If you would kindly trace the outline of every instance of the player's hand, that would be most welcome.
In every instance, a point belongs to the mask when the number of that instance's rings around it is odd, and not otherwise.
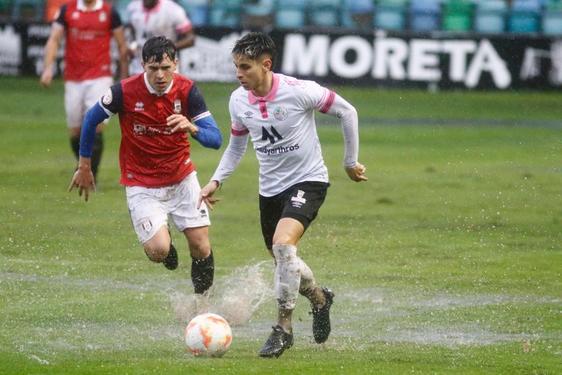
[[[358,162],[357,162],[355,166],[353,167],[345,167],[346,172],[350,179],[357,182],[365,181],[369,180],[365,174],[366,170],[366,167]]]
[[[79,167],[74,174],[68,188],[69,192],[76,188],[78,189],[78,193],[80,197],[84,194],[84,198],[87,203],[89,197],[90,191],[95,192],[96,188],[95,187],[94,177],[91,168],[81,168]]]
[[[199,196],[197,207],[199,209],[203,201],[209,209],[213,210],[214,204],[221,200],[212,196],[216,191],[218,189],[219,185],[218,181],[212,180],[205,186],[201,190]]]
[[[199,129],[193,124],[184,116],[180,114],[173,114],[167,118],[167,124],[170,129],[170,133],[183,132],[190,133],[192,136],[196,134]]]
[[[51,85],[53,77],[53,74],[52,69],[48,68],[45,68],[40,78],[40,84],[44,87],[48,87]]]

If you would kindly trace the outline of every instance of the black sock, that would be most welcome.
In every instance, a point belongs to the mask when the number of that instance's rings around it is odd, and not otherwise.
[[[195,293],[201,294],[208,290],[212,286],[214,277],[214,261],[212,249],[210,255],[206,258],[202,259],[198,259],[192,258],[191,277],[194,288]]]
[[[103,151],[103,137],[102,133],[96,133],[92,151],[92,155],[91,159],[92,165],[92,172],[94,176],[94,178],[96,178]]]
[[[70,138],[70,142],[71,148],[74,154],[76,159],[78,160],[79,156],[79,151],[80,137],[78,136],[76,137],[72,137]]]

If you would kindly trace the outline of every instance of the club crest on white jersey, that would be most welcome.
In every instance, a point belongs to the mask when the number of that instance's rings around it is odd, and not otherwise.
[[[278,121],[282,121],[286,120],[288,116],[288,112],[287,109],[281,106],[276,106],[278,107],[275,107],[273,112],[274,118],[278,120]]]

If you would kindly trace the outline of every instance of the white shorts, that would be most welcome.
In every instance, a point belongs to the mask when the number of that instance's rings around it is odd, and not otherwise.
[[[77,128],[81,127],[83,118],[88,109],[96,103],[107,91],[113,83],[112,77],[102,77],[83,81],[65,81],[65,109],[68,128]]]
[[[167,225],[169,217],[180,232],[188,228],[193,228],[209,226],[210,222],[208,210],[204,202],[198,210],[197,207],[199,195],[201,189],[195,172],[191,172],[184,180],[177,184],[160,188],[150,188],[135,186],[126,188],[127,203],[134,229],[140,242],[144,243],[151,239],[159,230],[163,226]]]

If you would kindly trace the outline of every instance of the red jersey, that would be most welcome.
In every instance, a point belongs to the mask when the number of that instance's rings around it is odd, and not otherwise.
[[[121,174],[120,183],[126,186],[161,187],[179,183],[196,168],[190,158],[190,144],[187,133],[181,132],[171,134],[166,122],[167,117],[173,114],[182,114],[192,120],[209,114],[205,104],[193,81],[176,73],[171,85],[163,95],[157,95],[145,79],[145,74],[141,73],[126,79],[113,86],[110,92],[102,98],[100,104],[111,113],[119,113],[119,118],[121,130],[120,161]]]
[[[64,80],[80,81],[108,76],[112,76],[110,50],[110,43],[112,35],[114,29],[121,26],[121,20],[117,12],[109,5],[100,0],[97,0],[93,9],[87,11],[82,0],[77,0],[69,2],[61,7],[58,18],[55,22],[61,24],[65,29],[65,59]]]

